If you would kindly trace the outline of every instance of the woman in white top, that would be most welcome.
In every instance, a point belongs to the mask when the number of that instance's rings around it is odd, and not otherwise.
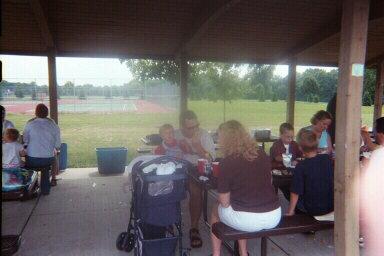
[[[44,168],[41,174],[41,191],[44,196],[50,193],[49,171],[54,161],[56,152],[60,147],[61,143],[60,134],[60,130],[56,123],[52,119],[48,118],[48,108],[43,104],[37,104],[35,112],[36,117],[27,122],[23,135],[24,144],[27,149],[26,164],[27,168],[33,169],[34,168]]]

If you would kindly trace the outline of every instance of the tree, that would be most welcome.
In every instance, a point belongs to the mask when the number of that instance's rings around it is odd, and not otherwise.
[[[316,96],[318,97],[319,90],[319,86],[318,83],[315,78],[311,77],[306,77],[303,82],[302,89],[303,93],[306,95],[307,101],[313,101],[313,97]]]
[[[278,97],[276,92],[274,91],[272,94],[272,100],[271,98],[272,102],[274,102],[278,101]]]
[[[213,82],[217,81],[207,73],[215,71],[221,74],[221,73],[225,68],[227,73],[230,69],[234,69],[239,65],[208,62],[188,62],[188,68],[189,72],[188,81],[188,92],[190,98],[197,99],[207,98],[213,101],[216,96],[215,91],[217,91]],[[180,69],[177,62],[169,60],[130,60],[120,59],[121,62],[126,64],[135,78],[141,82],[146,81],[146,85],[148,86],[149,81],[158,80],[166,80],[174,84],[179,85],[180,75]],[[228,64],[230,68],[224,67]],[[223,97],[222,93],[220,97]]]
[[[376,70],[372,69],[371,69],[365,69],[363,87],[363,103],[365,102],[366,105],[362,104],[365,106],[369,106],[373,104],[375,95],[376,72]]]
[[[265,87],[261,84],[259,84],[256,86],[256,90],[257,98],[260,102],[264,102],[266,99]]]
[[[212,86],[212,90],[208,95],[210,100],[223,100],[223,116],[224,122],[226,119],[226,103],[240,96],[239,87],[239,80],[237,74],[235,70],[235,65],[230,64],[226,63],[211,63],[206,69],[206,75]]]
[[[319,89],[318,90],[318,94],[319,101],[324,102],[328,102],[332,97],[336,90],[338,77],[338,72],[336,69],[326,72],[325,70],[316,68],[317,69],[308,69],[301,73],[297,73],[297,83],[298,85],[296,98],[299,100],[307,100],[310,98],[314,99],[305,93],[302,86],[304,82],[307,78],[312,78],[316,80],[318,84]]]
[[[31,98],[33,101],[37,100],[37,97],[36,90],[37,89],[33,88],[31,96]]]
[[[111,89],[109,86],[104,86],[104,96],[106,99],[110,99],[112,98]]]
[[[271,90],[273,85],[273,81],[275,66],[271,65],[265,65],[253,64],[248,66],[248,72],[245,76],[245,80],[248,81],[250,88],[251,96],[256,96],[259,100],[264,101],[267,99],[271,98]],[[263,88],[262,92],[259,86],[260,84]],[[257,93],[255,92],[258,91]]]
[[[86,97],[85,93],[84,88],[79,88],[78,93],[79,91],[78,96],[78,98],[81,100],[85,100],[86,98]]]
[[[18,98],[24,98],[24,94],[23,89],[19,84],[18,86],[16,86],[15,92],[15,96]]]
[[[131,59],[125,60],[127,59],[120,59],[121,62],[126,64],[136,79],[143,82],[144,81],[156,79],[163,79],[171,82],[175,84],[179,84],[179,67],[175,61],[169,60],[161,60]]]
[[[73,96],[75,93],[75,86],[73,82],[69,81],[67,81],[63,86],[63,95],[69,96]]]
[[[362,105],[365,106],[370,106],[374,103],[373,102],[368,91],[365,91],[363,94]]]

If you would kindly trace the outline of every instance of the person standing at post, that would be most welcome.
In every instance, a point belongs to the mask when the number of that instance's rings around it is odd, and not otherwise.
[[[184,159],[190,162],[192,165],[197,166],[198,159],[204,158],[211,161],[215,158],[215,146],[213,140],[207,131],[199,127],[199,123],[196,114],[192,111],[188,110],[181,113],[179,119],[180,129],[175,131],[175,137],[184,153]],[[190,195],[189,208],[191,218],[190,241],[192,248],[198,248],[202,246],[202,241],[200,236],[198,224],[202,211],[202,191],[201,186],[191,179],[189,179],[189,191]]]
[[[335,143],[336,122],[336,104],[337,94],[335,93],[329,102],[328,102],[326,111],[331,114],[332,118],[332,121],[328,128],[328,132],[331,139],[332,145],[336,144]]]

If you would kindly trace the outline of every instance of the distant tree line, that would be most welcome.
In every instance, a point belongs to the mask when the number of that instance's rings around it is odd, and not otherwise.
[[[225,103],[235,99],[246,99],[262,101],[270,100],[272,101],[285,100],[287,96],[287,78],[274,75],[275,65],[244,65],[224,63],[202,62],[189,62],[189,69],[188,91],[190,100],[199,100],[204,99],[214,101],[221,100]],[[131,71],[135,79],[121,86],[114,85],[110,86],[95,86],[91,84],[76,85],[70,81],[58,86],[58,97],[69,96],[85,99],[90,96],[98,96],[106,98],[121,97],[128,98],[133,95],[143,97],[144,87],[158,86],[167,82],[178,85],[179,81],[179,67],[172,61],[132,60],[121,60]],[[326,71],[322,69],[307,69],[304,73],[297,73],[296,86],[296,100],[312,102],[327,102],[336,91],[338,75],[338,70]],[[38,85],[34,82],[26,83],[16,83],[3,80],[0,84],[0,99],[8,92],[14,93],[15,97],[22,98],[29,97],[35,101],[41,93],[48,95],[48,85]],[[368,106],[373,104],[374,100],[375,80],[375,70],[366,69],[365,74],[363,96],[362,101],[363,105]]]
[[[115,97],[122,97],[127,98],[133,96],[142,97],[143,89],[142,83],[135,80],[133,80],[128,83],[121,86],[95,86],[91,84],[77,85],[70,81],[68,81],[63,85],[58,85],[58,98],[65,96],[71,96],[82,100],[87,98],[89,96],[98,96],[107,98],[107,99]],[[11,82],[4,80],[0,84],[0,98],[14,94],[14,96],[21,99],[29,97],[32,100],[39,100],[39,94],[48,95],[48,85],[38,85],[34,82],[27,83]],[[159,84],[159,81],[152,81],[147,83],[147,86],[154,86],[154,84]]]

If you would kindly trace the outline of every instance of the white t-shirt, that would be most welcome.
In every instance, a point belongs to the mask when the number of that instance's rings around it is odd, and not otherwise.
[[[286,150],[285,154],[289,154],[289,148],[290,144],[283,144]]]
[[[20,158],[20,153],[23,149],[23,147],[20,143],[16,142],[12,142],[8,143],[3,143],[2,146],[2,152],[3,150],[2,157],[2,167],[5,168],[13,168],[20,167],[22,163],[21,156]]]
[[[14,126],[12,122],[8,120],[4,120],[3,124],[2,125],[2,135],[4,135],[6,129],[10,128],[14,128]]]
[[[212,157],[214,159],[216,155],[215,152],[215,146],[214,142],[212,138],[206,130],[200,128],[199,131],[201,144],[205,151],[207,151]],[[197,154],[197,152],[192,145],[192,142],[190,138],[185,137],[182,133],[181,130],[176,130],[175,133],[175,137],[177,141],[185,140],[189,145],[192,149],[193,153],[191,154],[184,154],[183,159],[187,160],[188,161],[194,165],[197,165],[198,159],[202,158]]]
[[[27,155],[31,157],[40,158],[49,158],[54,156],[54,148],[59,149],[61,145],[60,130],[56,123],[52,120],[48,118],[36,118],[27,122],[24,130],[23,137],[24,144],[28,146],[27,149]]]

